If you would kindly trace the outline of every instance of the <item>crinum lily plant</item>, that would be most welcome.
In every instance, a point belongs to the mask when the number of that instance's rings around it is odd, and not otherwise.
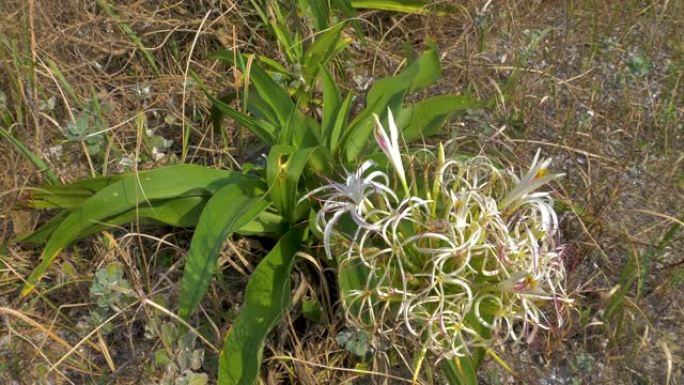
[[[562,326],[562,306],[570,302],[563,287],[565,272],[561,257],[563,246],[559,244],[558,220],[550,193],[537,190],[563,175],[549,173],[550,159],[542,160],[538,151],[528,172],[520,178],[511,170],[497,167],[488,158],[481,156],[447,159],[440,144],[436,155],[426,149],[402,157],[399,134],[392,112],[388,111],[388,133],[376,116],[375,137],[393,172],[388,173],[372,161],[365,161],[342,182],[332,182],[308,193],[324,201],[316,218],[316,227],[322,234],[327,257],[338,260],[346,320],[350,325],[368,330],[373,335],[392,335],[399,332],[410,336],[416,347],[441,359],[451,359],[472,355],[473,350],[508,341],[531,341],[537,330]],[[345,284],[344,271],[359,274],[354,284]],[[553,310],[553,317],[541,309],[547,307]]]
[[[400,143],[412,143],[437,134],[448,117],[467,110],[481,108],[481,102],[463,94],[434,95],[415,102],[405,101],[407,95],[436,83],[440,76],[439,53],[432,45],[397,74],[376,80],[362,99],[340,88],[326,64],[345,43],[342,24],[325,32],[307,48],[309,84],[320,84],[321,103],[313,86],[305,96],[276,81],[266,62],[250,65],[252,56],[222,49],[211,56],[250,76],[248,91],[238,93],[245,111],[230,106],[230,97],[218,98],[207,93],[213,104],[213,118],[218,132],[223,117],[229,117],[262,141],[267,156],[265,164],[245,164],[241,171],[189,164],[181,164],[42,187],[31,192],[31,206],[58,210],[54,216],[34,232],[16,237],[19,243],[42,245],[41,261],[25,280],[22,296],[45,288],[43,278],[64,249],[77,240],[106,229],[127,224],[194,228],[178,291],[178,318],[192,323],[214,278],[223,242],[234,234],[259,238],[269,249],[250,275],[238,317],[229,321],[219,360],[218,384],[251,384],[257,381],[268,336],[281,319],[292,310],[291,275],[297,256],[309,252],[317,256],[321,240],[328,267],[337,273],[346,322],[372,336],[397,337],[415,345],[423,358],[430,354],[445,362],[443,372],[450,384],[473,384],[477,382],[476,369],[484,348],[505,340],[529,340],[537,329],[560,325],[565,296],[556,218],[549,193],[535,191],[558,176],[547,171],[550,162],[536,156],[530,172],[520,178],[483,157],[446,159],[443,149],[403,152]],[[339,169],[354,167],[367,153],[369,158],[342,182],[333,181]],[[387,115],[386,129],[376,115],[392,109]],[[545,308],[555,308],[558,316],[549,316]],[[319,231],[321,239],[309,235]]]

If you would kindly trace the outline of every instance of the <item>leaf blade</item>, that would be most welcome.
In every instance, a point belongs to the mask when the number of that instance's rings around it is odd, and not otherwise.
[[[402,131],[404,140],[409,143],[419,139],[435,135],[439,133],[439,129],[447,118],[453,113],[479,107],[481,105],[476,100],[467,96],[461,95],[446,94],[434,96],[423,100],[401,111],[397,120],[397,124]]]
[[[179,309],[179,316],[186,320],[198,305],[207,288],[209,287],[216,265],[220,248],[226,238],[241,227],[248,223],[267,208],[271,203],[263,198],[263,192],[257,182],[245,192],[247,186],[243,184],[229,184],[217,191],[208,201],[200,217],[191,242],[184,272],[181,282]]]
[[[160,200],[203,193],[211,193],[229,183],[235,183],[254,178],[229,171],[211,169],[193,165],[184,164],[161,168],[130,175],[111,185],[104,188],[83,202],[84,203],[65,218],[50,237],[43,251],[40,263],[29,276],[25,285],[22,290],[22,295],[26,295],[31,292],[37,282],[63,248],[78,238],[79,234],[88,228],[106,219],[123,213],[142,204],[149,204],[155,200]]]
[[[397,75],[384,78],[376,81],[369,91],[366,100],[366,107],[350,124],[350,128],[344,140],[344,150],[346,154],[346,160],[351,163],[366,149],[374,126],[373,114],[383,115],[388,108],[395,111],[399,109],[406,94],[413,91],[426,87],[435,82],[441,75],[441,69],[436,48],[432,47],[422,53],[422,54]]]
[[[301,243],[303,235],[303,229],[297,228],[284,235],[269,254],[261,261],[252,274],[246,288],[244,306],[225,339],[219,363],[219,385],[253,385],[257,378],[262,357],[265,339],[270,331],[278,322],[291,303],[290,282],[290,274],[294,264],[294,256]]]

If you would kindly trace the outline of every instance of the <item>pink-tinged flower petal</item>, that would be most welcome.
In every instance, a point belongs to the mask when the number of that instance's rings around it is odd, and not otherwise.
[[[374,131],[374,135],[377,142],[380,147],[385,154],[389,157],[391,157],[390,152],[390,140],[384,130],[378,116],[374,114],[374,116],[376,123]]]

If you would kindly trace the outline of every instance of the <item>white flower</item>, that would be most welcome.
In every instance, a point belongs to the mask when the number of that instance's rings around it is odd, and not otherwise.
[[[401,155],[401,150],[399,144],[399,132],[391,110],[388,107],[388,116],[389,136],[388,136],[377,115],[374,114],[376,125],[374,132],[375,139],[383,152],[385,153],[397,173],[406,193],[408,194],[408,187]]]
[[[553,180],[561,177],[565,174],[549,174],[548,167],[550,165],[551,159],[539,160],[540,154],[540,149],[536,153],[529,171],[517,184],[514,189],[507,194],[499,204],[499,208],[503,210],[516,201],[524,197],[529,193],[535,190]]]
[[[332,181],[328,184],[313,190],[300,199],[299,203],[322,192],[329,192],[325,197],[323,205],[317,214],[316,221],[317,230],[321,231],[324,236],[323,242],[327,256],[332,259],[331,239],[335,224],[340,220],[345,213],[350,215],[359,228],[377,230],[381,228],[380,224],[368,221],[368,215],[381,215],[386,212],[375,208],[371,198],[376,197],[382,200],[385,206],[391,206],[392,202],[397,202],[397,196],[387,185],[389,181],[387,175],[380,171],[373,171],[365,175],[368,170],[375,164],[371,161],[366,161],[359,167],[355,173],[348,173],[344,184]],[[331,213],[332,217],[328,218]]]
[[[558,326],[562,323],[561,304],[570,302],[563,288],[565,273],[557,244],[558,221],[550,194],[535,190],[561,175],[548,173],[549,160],[540,160],[538,151],[529,171],[519,180],[510,170],[499,169],[484,157],[447,160],[438,153],[436,162],[429,160],[417,166],[429,176],[434,175],[435,180],[420,185],[412,192],[408,189],[398,142],[399,132],[389,111],[389,136],[376,117],[375,138],[390,161],[405,190],[401,202],[390,188],[390,177],[379,171],[370,171],[372,164],[366,161],[354,174],[348,174],[345,183],[331,183],[307,195],[325,192],[324,203],[317,217],[317,224],[323,232],[327,256],[333,256],[332,240],[344,239],[345,249],[337,257],[340,265],[361,266],[367,271],[367,279],[342,295],[347,321],[359,327],[368,327],[379,333],[407,332],[415,343],[441,358],[467,355],[475,347],[487,347],[510,339],[515,342],[532,339],[538,329],[550,329],[550,321],[539,306],[542,301],[552,303],[556,309]],[[338,226],[340,218],[348,213],[358,226],[350,235]]]

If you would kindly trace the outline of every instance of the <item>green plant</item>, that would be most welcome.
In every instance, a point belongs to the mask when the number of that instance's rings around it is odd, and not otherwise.
[[[372,9],[394,11],[409,13],[423,13],[434,12],[442,15],[454,10],[450,7],[441,5],[433,5],[431,0],[398,1],[394,0],[353,0],[333,0],[329,1],[297,0],[268,1],[264,0],[250,0],[252,6],[262,22],[271,33],[279,45],[285,60],[285,65],[265,56],[258,57],[262,64],[274,74],[281,85],[287,85],[286,89],[293,95],[298,106],[305,106],[311,103],[312,94],[311,89],[318,78],[318,74],[321,66],[325,67],[330,60],[347,46],[353,40],[347,36],[340,38],[345,22],[340,22],[336,15],[340,14],[349,20],[359,36],[363,37],[361,26],[356,17],[356,9]],[[303,38],[310,33],[311,37]]]
[[[306,14],[316,15],[314,23],[315,33],[311,39],[302,39],[306,32],[304,20],[287,15],[284,11],[288,9],[294,10],[298,9],[290,4],[282,7],[278,1],[265,1],[251,0],[254,8],[264,24],[276,39],[284,55],[285,65],[265,56],[258,56],[261,65],[270,70],[273,77],[289,94],[293,95],[297,105],[303,107],[309,104],[313,95],[312,89],[315,85],[321,67],[325,67],[329,61],[350,43],[352,39],[341,36],[345,23],[341,22],[333,23],[329,18],[329,10],[324,6],[325,15],[319,15],[323,2],[300,1],[299,5]]]
[[[90,292],[91,297],[95,300],[96,308],[90,311],[88,322],[89,325],[95,327],[103,325],[98,332],[104,335],[109,334],[113,328],[110,323],[103,322],[111,316],[111,311],[118,311],[131,303],[134,297],[132,289],[129,282],[124,277],[124,273],[123,266],[118,263],[112,263],[97,271],[91,285]]]
[[[403,103],[406,94],[433,84],[441,76],[437,50],[433,47],[423,53],[397,75],[379,80],[372,86],[366,97],[365,108],[352,118],[350,112],[354,101],[352,92],[343,96],[330,70],[321,64],[312,77],[323,91],[322,116],[301,107],[284,86],[279,85],[272,75],[258,65],[249,65],[250,57],[229,51],[219,51],[213,57],[228,63],[249,76],[249,86],[239,96],[247,112],[239,111],[224,101],[211,97],[216,108],[215,121],[219,122],[223,116],[230,117],[270,147],[265,166],[253,165],[249,171],[242,172],[219,170],[191,165],[180,165],[104,178],[95,178],[59,186],[49,186],[33,191],[32,204],[36,207],[62,209],[60,213],[33,234],[19,238],[26,242],[45,243],[40,263],[27,279],[22,295],[29,294],[63,248],[78,239],[110,226],[133,222],[195,228],[181,284],[179,315],[187,320],[199,304],[213,276],[220,247],[230,234],[269,236],[279,240],[253,271],[245,292],[244,305],[226,338],[220,361],[219,384],[252,384],[258,373],[265,338],[290,305],[290,274],[297,250],[315,245],[307,220],[319,210],[320,202],[302,198],[345,168],[356,167],[359,157],[376,157],[381,164],[382,158],[370,138],[378,116],[389,110],[397,113],[399,126],[407,143],[436,134],[444,122],[452,113],[478,107],[479,103],[464,95],[442,95],[428,98],[413,104]],[[341,38],[338,30],[334,30],[335,36],[326,45],[337,47]]]
[[[195,348],[197,336],[191,332],[179,330],[175,324],[170,322],[163,322],[156,318],[151,318],[146,327],[146,336],[153,338],[158,336],[162,344],[162,348],[154,353],[154,364],[157,368],[164,369],[164,373],[160,381],[160,385],[204,385],[208,383],[208,376],[204,373],[197,372],[202,368],[204,357],[204,350],[199,348]]]
[[[437,155],[425,150],[406,154],[399,145],[399,132],[390,112],[389,135],[378,121],[375,132],[376,139],[395,172],[387,174],[370,160],[364,163],[342,183],[332,182],[309,193],[324,202],[316,218],[317,230],[323,233],[326,256],[337,261],[342,303],[347,323],[372,335],[391,336],[398,330],[414,344],[409,350],[420,351],[414,372],[418,375],[424,357],[428,354],[440,361],[447,373],[453,373],[453,383],[477,384],[476,372],[482,356],[492,345],[511,340],[515,342],[531,341],[537,330],[563,326],[563,306],[570,301],[563,288],[565,272],[560,254],[563,248],[557,242],[558,223],[549,193],[535,191],[562,175],[548,173],[549,160],[540,160],[538,151],[529,171],[521,179],[509,170],[498,168],[485,157],[459,157],[447,159],[441,146]],[[553,305],[556,311],[556,319],[548,319],[540,307],[545,303]]]

